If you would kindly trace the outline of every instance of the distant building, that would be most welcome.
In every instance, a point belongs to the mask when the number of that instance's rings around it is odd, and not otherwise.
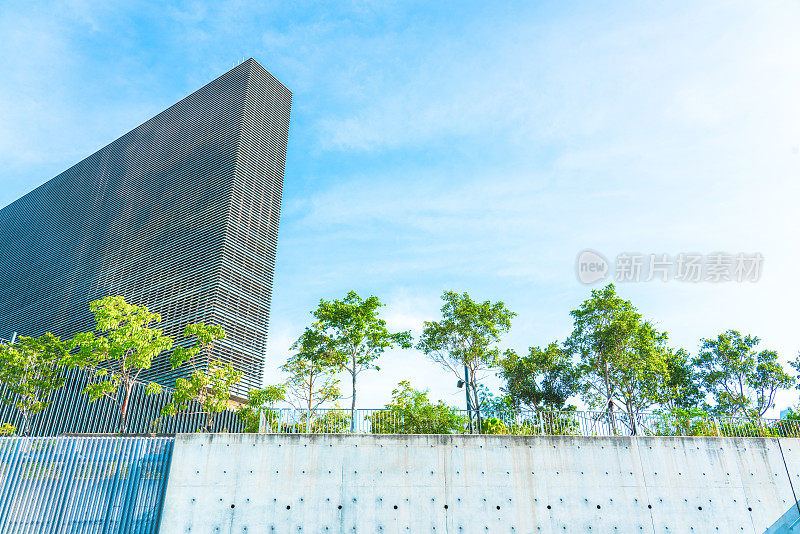
[[[119,295],[162,314],[164,332],[178,339],[186,323],[202,322],[222,325],[229,337],[215,348],[215,355],[245,373],[236,394],[261,386],[266,345],[292,93],[251,58],[82,161],[0,210],[0,337],[10,337],[13,332],[34,337],[49,331],[65,337],[94,327],[89,301],[109,295]],[[142,378],[169,386],[187,370],[172,371],[163,354]]]

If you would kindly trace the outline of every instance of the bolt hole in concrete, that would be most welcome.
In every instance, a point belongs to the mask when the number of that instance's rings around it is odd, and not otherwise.
[[[395,505],[394,504],[393,509],[397,510],[395,509],[398,509],[398,507],[399,506]]]
[[[289,505],[287,505],[286,508],[288,510],[292,507]]]
[[[342,505],[338,505],[338,509],[342,510],[340,509],[342,509]]]
[[[500,506],[499,505],[495,507],[497,508],[495,509],[500,510]]]
[[[448,505],[445,504],[444,507],[444,509],[448,509]]]
[[[231,504],[230,507],[232,509],[236,508],[235,507],[235,504]]]

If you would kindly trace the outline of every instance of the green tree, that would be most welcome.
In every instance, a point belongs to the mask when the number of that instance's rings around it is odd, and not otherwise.
[[[37,338],[19,336],[14,343],[0,345],[0,385],[6,386],[0,389],[0,400],[7,404],[13,404],[23,417],[19,430],[21,435],[26,436],[29,431],[31,417],[44,410],[49,404],[48,398],[53,391],[61,387],[64,383],[62,372],[62,363],[68,352],[66,344],[57,337],[49,333]]]
[[[553,342],[543,349],[536,346],[530,347],[528,356],[520,356],[511,350],[506,351],[504,357],[499,361],[500,369],[499,375],[503,382],[502,391],[508,399],[515,412],[522,410],[563,410],[569,397],[579,394],[581,385],[581,376],[569,353],[559,347],[558,342]]]
[[[273,431],[277,431],[278,418],[277,413],[273,407],[275,403],[285,399],[285,385],[272,385],[261,389],[253,389],[249,390],[246,402],[238,408],[237,414],[244,427],[244,432],[249,433],[256,433],[260,432],[260,425],[261,415],[264,414],[267,425]]]
[[[315,321],[311,329],[311,336],[319,336],[330,361],[333,366],[350,374],[352,382],[351,411],[351,431],[355,431],[355,413],[357,386],[357,378],[361,372],[372,369],[379,370],[375,362],[385,350],[393,347],[410,348],[412,339],[409,332],[392,333],[387,329],[385,321],[379,317],[378,309],[384,305],[374,295],[364,299],[351,290],[344,299],[327,301],[323,299],[313,314]]]
[[[669,410],[681,409],[686,410],[695,409],[702,404],[704,397],[699,377],[687,352],[683,349],[667,349],[664,354],[667,368],[667,379],[662,384],[659,404]]]
[[[286,395],[285,400],[296,409],[306,411],[306,429],[310,432],[310,424],[315,410],[326,403],[335,401],[340,397],[339,380],[335,378],[337,367],[328,348],[327,339],[316,330],[306,330],[292,346],[293,354],[281,368],[288,376],[285,386]]]
[[[422,335],[417,347],[430,358],[464,382],[476,413],[478,430],[482,428],[481,399],[479,395],[479,385],[490,369],[496,367],[500,352],[498,345],[502,337],[510,328],[512,319],[516,314],[507,309],[503,302],[476,302],[465,292],[461,294],[451,291],[445,291],[442,296],[445,303],[441,309],[442,317],[441,321],[425,322]]]
[[[632,303],[619,297],[612,283],[599,290],[592,290],[590,298],[583,302],[579,308],[571,312],[573,319],[573,332],[564,344],[568,351],[579,356],[581,373],[585,377],[583,397],[590,406],[607,410],[612,424],[616,430],[615,403],[619,404],[626,412],[632,433],[636,433],[637,420],[640,412],[658,402],[660,398],[660,386],[667,379],[666,346],[667,334],[658,332],[650,323],[644,320]]]
[[[142,371],[151,367],[154,357],[172,347],[173,339],[163,335],[162,330],[149,326],[161,322],[161,315],[149,311],[147,307],[128,304],[121,296],[110,296],[90,303],[90,309],[94,313],[97,325],[95,331],[75,335],[71,343],[73,350],[65,360],[70,367],[78,366],[86,369],[94,379],[82,392],[89,394],[91,403],[103,397],[110,398],[119,409],[118,432],[127,432],[127,416],[132,389]],[[152,384],[147,386],[148,393],[156,392],[158,388]]]
[[[742,334],[735,330],[727,330],[715,339],[702,339],[700,352],[693,362],[698,371],[703,386],[706,392],[714,397],[716,404],[714,411],[717,415],[732,416],[761,417],[773,406],[777,390],[790,388],[794,381],[784,370],[779,362],[777,352],[769,350],[756,351],[760,341],[758,337]]]
[[[173,416],[180,412],[190,415],[205,414],[205,424],[202,430],[208,432],[213,431],[214,420],[217,415],[230,407],[230,388],[241,380],[242,372],[235,370],[232,364],[215,359],[210,359],[210,353],[215,341],[225,339],[226,335],[223,329],[219,326],[197,323],[186,326],[183,334],[185,338],[196,337],[195,344],[188,347],[177,346],[170,357],[170,362],[174,370],[187,363],[192,369],[189,378],[177,378],[171,401],[162,408],[161,416]],[[193,402],[197,403],[199,410],[189,410]]]
[[[663,385],[669,378],[667,360],[668,349],[666,345],[667,339],[667,334],[656,330],[650,322],[641,321],[635,331],[633,338],[632,350],[623,352],[619,362],[621,366],[614,375],[619,385],[619,393],[617,397],[626,409],[633,433],[637,433],[636,428],[640,413],[656,404],[662,399]]]
[[[392,399],[383,411],[376,412],[370,416],[372,434],[446,434],[459,433],[463,431],[466,421],[457,408],[449,406],[443,402],[432,403],[428,396],[428,391],[417,390],[407,381],[401,381],[392,392]]]

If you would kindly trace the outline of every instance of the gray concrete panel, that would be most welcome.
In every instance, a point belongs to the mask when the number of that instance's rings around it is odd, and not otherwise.
[[[775,439],[529,436],[287,435],[178,435],[162,518],[161,532],[269,532],[461,533],[666,532],[781,532],[782,518],[795,503],[778,444]],[[799,454],[792,464],[800,467]]]

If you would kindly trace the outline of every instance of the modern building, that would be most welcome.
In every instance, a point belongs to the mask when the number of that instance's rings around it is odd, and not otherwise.
[[[49,331],[65,337],[94,328],[89,302],[107,295],[118,295],[161,314],[165,333],[179,339],[186,323],[198,322],[222,325],[229,337],[214,348],[214,356],[231,363],[245,374],[235,393],[261,386],[266,345],[292,93],[253,59],[249,59],[82,161],[0,210],[0,336],[7,337],[13,332],[35,337]],[[169,386],[187,370],[172,371],[163,354],[143,378]]]

